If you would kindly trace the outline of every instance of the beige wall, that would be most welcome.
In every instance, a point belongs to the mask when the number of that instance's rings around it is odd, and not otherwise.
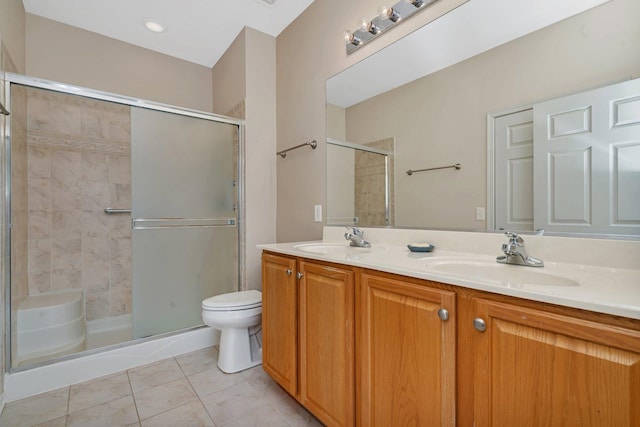
[[[244,29],[236,38],[215,65],[212,69],[212,97],[213,113],[225,115],[246,97],[246,32]]]
[[[276,157],[276,121],[276,39],[258,31],[247,28],[246,33],[246,152],[245,161],[246,181],[245,185],[246,205],[246,263],[247,285],[249,289],[261,289],[261,269],[260,252],[254,245],[262,243],[273,243],[276,239],[275,227],[276,221]]]
[[[374,17],[380,2],[376,0],[357,0],[346,2],[338,0],[316,1],[277,38],[277,148],[282,149],[313,139],[319,142],[317,150],[303,149],[290,153],[286,159],[278,159],[277,192],[278,207],[277,224],[277,241],[295,241],[317,239],[321,238],[323,224],[314,222],[314,204],[325,204],[325,158],[326,154],[325,133],[325,83],[327,78],[391,43],[454,7],[465,2],[465,0],[441,0],[394,29],[350,55],[346,56],[343,35],[344,29],[356,29],[359,16]]]
[[[35,15],[27,14],[26,25],[27,30],[26,41],[26,71],[27,75],[168,104],[205,111],[212,112],[211,87],[211,72],[209,68],[178,59],[80,29],[46,19]]]
[[[358,143],[391,136],[396,137],[396,211],[397,225],[426,227],[485,228],[485,221],[475,221],[475,207],[486,206],[486,113],[532,103],[640,75],[640,27],[636,19],[640,14],[640,3],[636,0],[614,0],[601,6],[496,48],[488,52],[351,107],[347,109],[347,140]],[[461,171],[449,170],[411,176],[404,174],[405,170],[461,163]],[[407,111],[411,112],[410,117],[420,119],[407,122]]]
[[[276,205],[275,195],[276,191],[276,113],[275,108],[276,86],[276,42],[275,38],[250,28],[245,28],[214,67],[212,71],[214,94],[214,113],[227,114],[239,105],[244,105],[245,133],[245,216],[244,220],[245,244],[242,249],[245,257],[246,275],[245,288],[250,289],[261,289],[261,265],[260,252],[255,245],[262,243],[271,243],[275,241]]]
[[[6,49],[15,68],[9,67],[5,69],[8,71],[23,73],[25,70],[25,11],[21,0],[2,0],[0,3],[0,38]]]

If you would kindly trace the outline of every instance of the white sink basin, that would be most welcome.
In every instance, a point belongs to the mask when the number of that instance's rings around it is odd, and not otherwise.
[[[565,277],[545,272],[543,268],[508,265],[483,261],[461,260],[435,260],[427,264],[427,267],[435,272],[445,273],[454,276],[491,283],[513,288],[522,288],[532,286],[559,286],[563,287],[574,286],[579,286],[579,282]]]
[[[373,247],[367,248],[351,247],[348,242],[343,243],[311,243],[294,245],[294,248],[305,252],[319,254],[341,254],[364,253],[379,249]]]

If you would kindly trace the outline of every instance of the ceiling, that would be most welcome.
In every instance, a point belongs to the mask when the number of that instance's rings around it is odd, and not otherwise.
[[[276,37],[311,4],[312,0],[45,0],[23,0],[26,12],[178,58],[212,68],[245,26]],[[154,33],[146,29],[141,21],[149,16],[165,24],[168,30],[162,33]]]

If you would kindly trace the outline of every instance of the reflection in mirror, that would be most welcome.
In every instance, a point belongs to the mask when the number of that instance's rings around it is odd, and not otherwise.
[[[327,195],[328,199],[327,220],[328,225],[355,225],[366,224],[372,226],[384,226],[393,225],[394,221],[393,204],[394,195],[393,174],[393,139],[389,138],[364,144],[356,144],[327,138],[327,178],[331,185],[332,191]]]
[[[562,11],[553,0],[504,2],[488,0],[480,2],[471,1],[328,80],[327,85],[327,135],[360,144],[391,137],[394,141],[395,226],[481,230],[494,228],[493,167],[488,168],[488,120],[504,112],[523,111],[537,103],[629,80],[640,75],[640,29],[634,17],[640,16],[640,2],[629,0],[563,2]],[[407,176],[405,170],[456,164],[464,164],[462,171],[445,170]],[[327,180],[327,211],[335,210],[331,196],[335,186]],[[593,188],[595,198],[604,199],[613,186]],[[601,230],[589,231],[588,224],[578,232],[603,234]],[[630,178],[639,172],[631,166]],[[487,220],[481,214],[487,209]]]

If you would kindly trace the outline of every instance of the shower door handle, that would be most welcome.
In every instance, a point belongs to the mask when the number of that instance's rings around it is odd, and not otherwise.
[[[128,209],[116,209],[109,207],[105,209],[104,208],[104,212],[109,215],[114,214],[126,213],[130,214],[132,210]]]

